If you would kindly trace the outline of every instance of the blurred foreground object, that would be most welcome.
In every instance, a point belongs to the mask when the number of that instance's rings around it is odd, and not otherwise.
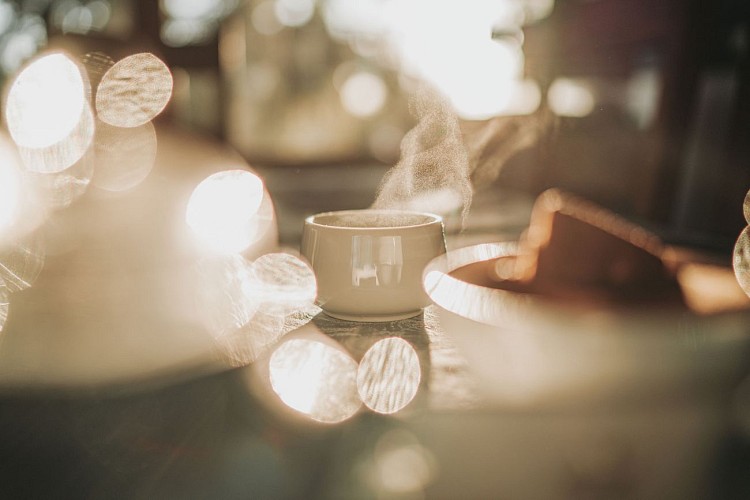
[[[161,127],[158,131],[159,146],[153,171],[139,184],[122,193],[92,187],[78,200],[66,209],[53,212],[39,231],[46,245],[46,262],[33,287],[14,293],[10,298],[10,310],[0,344],[0,388],[26,387],[35,389],[97,387],[103,385],[145,383],[228,366],[227,359],[218,351],[216,342],[201,320],[207,306],[196,302],[193,277],[195,262],[215,254],[197,239],[184,219],[187,205],[193,189],[208,175],[224,170],[248,169],[245,162],[219,145]],[[271,208],[264,230],[242,254],[251,259],[275,249],[277,244],[275,217]],[[262,203],[271,206],[269,195],[264,190]]]

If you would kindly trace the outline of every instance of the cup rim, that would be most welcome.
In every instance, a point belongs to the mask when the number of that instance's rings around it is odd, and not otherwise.
[[[443,217],[433,213],[409,210],[389,209],[374,209],[366,208],[364,209],[355,209],[328,211],[314,214],[305,218],[305,224],[311,226],[328,230],[350,232],[407,230],[426,227],[443,223]],[[362,213],[381,214],[385,215],[390,214],[399,214],[426,217],[428,221],[415,224],[386,226],[343,226],[327,224],[315,221],[316,219],[328,216],[342,216]]]

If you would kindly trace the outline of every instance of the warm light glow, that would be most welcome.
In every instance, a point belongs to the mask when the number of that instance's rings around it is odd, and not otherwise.
[[[747,226],[741,233],[735,244],[733,255],[733,267],[737,281],[748,296],[750,297],[750,226]]]
[[[86,192],[94,172],[93,152],[89,151],[79,161],[67,169],[54,173],[28,173],[26,178],[41,194],[48,208],[55,210],[66,208]]]
[[[3,141],[0,144],[0,235],[12,225],[18,217],[21,203],[21,192],[22,186],[20,173],[15,162],[12,161],[10,146]]]
[[[377,342],[367,351],[360,363],[357,375],[357,384],[359,393],[362,400],[368,408],[379,413],[390,414],[401,410],[412,401],[417,392],[421,378],[420,364],[417,353],[409,343],[399,337],[391,337]]]
[[[44,21],[40,16],[26,13],[20,21],[14,24],[13,31],[5,35],[3,43],[0,47],[0,65],[6,74],[10,74],[17,70],[24,62],[36,54],[39,48],[45,45],[47,41],[47,29]]]
[[[282,253],[268,253],[255,260],[253,267],[255,279],[252,283],[248,283],[244,293],[251,296],[256,295],[264,301],[264,308],[282,316],[309,308],[314,303],[317,293],[317,286],[314,273],[308,264],[293,255]]]
[[[356,413],[361,405],[357,392],[356,380],[357,364],[352,358],[343,352],[321,342],[304,339],[291,339],[279,346],[270,358],[269,367],[270,382],[274,391],[287,406],[320,422],[335,423],[348,419]]]
[[[8,2],[4,1],[0,3],[0,34],[5,34],[6,32],[11,26],[17,17],[16,14],[15,6]]]
[[[16,77],[11,86],[6,102],[5,112],[7,125],[12,138],[17,145],[28,148],[45,148],[60,142],[71,134],[81,121],[85,108],[85,91],[83,78],[79,66],[64,54],[55,53],[41,57],[30,64]]]
[[[6,322],[8,314],[9,308],[9,293],[4,281],[0,277],[0,332],[2,332]]]
[[[373,478],[378,489],[391,494],[420,493],[434,478],[436,471],[435,459],[419,442],[413,434],[405,430],[398,429],[389,431],[381,437],[376,445],[374,457],[375,474]]]
[[[660,93],[662,88],[661,73],[657,67],[649,67],[637,71],[632,75],[627,84],[626,97],[626,107],[640,129],[646,129],[656,120],[660,99]]]
[[[464,54],[449,62],[440,61],[433,56],[422,63],[421,71],[449,98],[459,116],[464,119],[477,120],[486,119],[505,113],[510,106],[522,63],[522,53],[518,47],[504,45],[490,39],[484,39],[480,41],[467,40],[463,48]]]
[[[745,217],[747,223],[750,224],[750,192],[749,190],[744,199],[743,208],[744,217]]]
[[[197,19],[167,19],[162,25],[160,36],[163,41],[168,45],[174,47],[182,47],[202,43],[208,40],[213,36],[215,28],[212,23]]]
[[[31,287],[39,276],[44,266],[46,255],[43,239],[34,233],[20,240],[4,246],[0,253],[0,279],[10,292],[17,292]]]
[[[275,2],[272,0],[265,0],[256,5],[253,9],[251,16],[251,21],[253,26],[258,33],[265,35],[272,35],[277,33],[283,29],[283,25],[279,21],[275,12]]]
[[[138,53],[120,60],[103,76],[96,94],[96,109],[99,119],[111,125],[121,127],[134,127],[139,126],[155,118],[166,106],[171,96],[173,84],[173,79],[168,67],[157,57],[149,53]]]
[[[533,113],[538,109],[541,102],[541,91],[538,83],[533,80],[526,80],[516,81],[514,80],[511,85],[510,98],[502,114],[511,115],[525,115]]]
[[[582,81],[564,78],[557,78],[551,85],[547,94],[549,105],[553,112],[559,116],[582,117],[589,115],[594,109],[596,102],[594,94],[590,87],[586,83]]]
[[[214,17],[214,13],[223,9],[223,0],[192,0],[188,1],[182,0],[161,0],[161,8],[168,16],[176,18],[191,19],[209,18]]]
[[[244,170],[231,170],[213,174],[200,183],[195,189],[188,203],[186,214],[186,222],[203,241],[216,250],[231,253],[240,252],[253,243],[257,237],[259,222],[256,217],[263,201],[264,189],[262,180],[252,173]]]
[[[434,213],[446,217],[461,213],[464,203],[464,199],[461,193],[449,187],[438,189],[425,191],[416,195],[412,198],[406,201],[403,208],[416,211]]]
[[[284,317],[274,314],[267,314],[261,307],[247,324],[226,334],[214,337],[226,361],[230,366],[245,366],[255,361],[272,347],[286,331]]]
[[[404,136],[404,130],[394,125],[382,124],[376,125],[368,137],[368,146],[371,153],[374,157],[384,163],[392,163],[398,156],[401,141]]]
[[[345,0],[332,0],[325,3],[323,11],[325,22],[332,36],[355,42],[364,35],[370,38],[386,40],[405,74],[428,82],[448,97],[460,117],[466,119],[484,119],[503,114],[524,114],[532,112],[539,103],[528,86],[519,84],[523,62],[523,54],[518,44],[491,39],[492,28],[501,19],[506,25],[510,19],[519,25],[507,26],[516,30],[524,20],[523,7],[517,2],[499,2],[495,0],[467,0],[463,2],[435,2],[431,0],[398,0],[349,2]],[[551,2],[538,0],[531,6],[526,6],[528,16],[544,16]],[[518,111],[519,94],[525,102]],[[352,43],[355,51],[358,43]]]
[[[355,116],[362,117],[369,117],[378,113],[383,107],[387,99],[388,91],[386,86],[381,77],[369,72],[360,71],[348,77],[342,85],[340,92],[341,103],[348,112]]]
[[[249,364],[263,354],[285,334],[308,323],[321,310],[313,304],[315,296],[315,281],[312,272],[306,264],[293,256],[285,254],[267,254],[252,263],[237,254],[205,259],[197,265],[198,277],[196,284],[198,310],[207,329],[214,338],[226,361],[234,367]]]
[[[89,149],[95,133],[94,119],[89,105],[85,102],[79,122],[67,136],[50,146],[37,148],[19,147],[18,150],[24,166],[28,171],[44,174],[49,174],[61,172],[69,168],[81,159]]]
[[[553,11],[555,0],[524,0],[523,4],[524,12],[524,22],[527,24],[531,24],[539,21],[549,16]]]
[[[514,92],[514,82],[520,77],[523,64],[523,55],[518,44],[492,40],[492,28],[497,19],[510,17],[507,11],[518,11],[515,2],[499,2],[492,0],[468,0],[464,2],[434,2],[430,0],[414,0],[407,2],[390,0],[380,5],[364,4],[360,10],[336,1],[324,11],[326,21],[334,34],[357,33],[364,29],[366,33],[381,33],[381,38],[387,40],[406,74],[428,82],[448,97],[460,117],[467,119],[483,119],[506,113]],[[371,12],[365,17],[362,12]]]
[[[207,258],[197,263],[196,302],[201,318],[210,333],[217,339],[234,333],[239,329],[247,325],[254,317],[258,309],[260,301],[258,297],[250,296],[245,292],[249,285],[255,278],[251,264],[238,254],[213,258]]]
[[[54,2],[51,12],[51,18],[52,24],[58,28],[64,33],[70,33],[85,34],[91,31],[100,31],[105,28],[110,18],[111,12],[108,2],[98,0],[82,3],[74,1]]]
[[[285,26],[292,27],[300,27],[305,25],[311,20],[314,13],[315,5],[314,0],[275,0],[274,11],[279,22]]]
[[[95,154],[96,168],[92,182],[98,188],[110,191],[125,191],[139,185],[150,173],[154,165],[157,148],[157,138],[153,124],[148,122],[138,127],[126,128],[112,126],[102,122],[98,122],[95,143]]]

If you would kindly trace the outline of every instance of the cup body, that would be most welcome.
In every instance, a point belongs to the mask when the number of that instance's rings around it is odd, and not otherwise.
[[[431,303],[423,288],[421,275],[428,261],[446,252],[442,218],[436,215],[417,212],[366,209],[322,213],[306,218],[303,230],[301,253],[310,263],[315,273],[318,286],[318,304],[328,315],[341,319],[359,321],[390,321],[414,316]]]

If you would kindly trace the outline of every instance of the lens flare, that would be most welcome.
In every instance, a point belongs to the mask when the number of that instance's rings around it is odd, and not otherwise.
[[[215,337],[216,342],[229,365],[234,366],[245,366],[253,362],[270,349],[285,332],[285,323],[283,317],[275,314],[269,314],[259,309],[254,315],[251,321],[242,327],[220,336]]]
[[[270,358],[269,369],[271,388],[287,406],[317,421],[327,423],[335,423],[343,421],[354,415],[361,406],[356,384],[357,363],[345,353],[321,342],[304,339],[291,339],[280,345]]]
[[[255,280],[248,288],[245,294],[257,294],[265,302],[264,309],[286,316],[288,314],[308,309],[314,303],[317,292],[317,286],[314,273],[308,264],[293,255],[282,253],[271,253],[259,257],[253,264]]]
[[[46,148],[54,145],[69,136],[78,125],[86,108],[84,82],[81,71],[75,62],[62,53],[53,53],[36,59],[23,70],[12,83],[7,97],[5,111],[7,125],[14,142],[19,146],[27,148]]]
[[[114,64],[114,60],[107,54],[100,52],[89,52],[84,55],[81,61],[88,77],[90,88],[89,86],[87,98],[89,102],[95,102],[95,93],[104,75]]]
[[[46,256],[43,240],[38,234],[34,233],[5,247],[0,250],[0,280],[9,292],[15,292],[29,288],[33,285],[43,269]]]
[[[119,61],[107,71],[102,78],[96,93],[96,109],[99,119],[111,125],[119,127],[137,127],[153,119],[164,110],[171,96],[173,84],[173,79],[170,70],[159,58],[149,53],[139,53],[127,57]]]
[[[84,156],[70,167],[59,172],[49,173],[28,172],[26,178],[42,195],[48,207],[54,210],[59,210],[69,206],[86,192],[94,172],[94,155],[90,148]]]
[[[7,319],[9,308],[9,296],[8,289],[4,281],[0,277],[0,333],[3,330]]]
[[[6,230],[13,225],[19,215],[21,202],[21,191],[22,189],[21,176],[16,164],[13,160],[11,151],[4,141],[0,141],[0,235]]]
[[[315,282],[313,273],[306,264],[294,256],[285,254],[268,254],[251,263],[239,255],[232,255],[203,259],[197,266],[197,304],[202,321],[216,342],[225,360],[232,366],[248,365],[263,354],[285,334],[308,323],[320,310],[313,303],[315,296]]]
[[[196,266],[197,275],[196,304],[204,324],[212,335],[217,339],[232,334],[249,323],[258,311],[259,301],[257,297],[250,296],[245,292],[251,282],[255,279],[251,264],[238,254],[214,258],[207,258],[198,262]]]
[[[378,413],[389,414],[400,411],[410,403],[417,393],[421,377],[420,365],[417,353],[409,343],[399,337],[391,337],[377,342],[366,352],[359,366],[357,377],[357,384],[360,397],[367,407]]]
[[[736,278],[739,284],[746,294],[750,297],[750,226],[747,226],[741,233],[735,244],[733,255],[733,267]]]
[[[101,189],[118,192],[134,188],[147,178],[155,163],[157,148],[157,139],[155,129],[151,121],[137,127],[124,128],[112,126],[100,121],[97,126],[97,132],[95,142],[95,151],[96,169],[92,181],[93,185]]]
[[[201,182],[194,190],[188,203],[186,214],[186,222],[201,239],[212,248],[221,252],[232,253],[241,252],[247,248],[257,239],[260,226],[258,216],[265,194],[263,182],[259,177],[245,170],[231,170],[213,174]]]

